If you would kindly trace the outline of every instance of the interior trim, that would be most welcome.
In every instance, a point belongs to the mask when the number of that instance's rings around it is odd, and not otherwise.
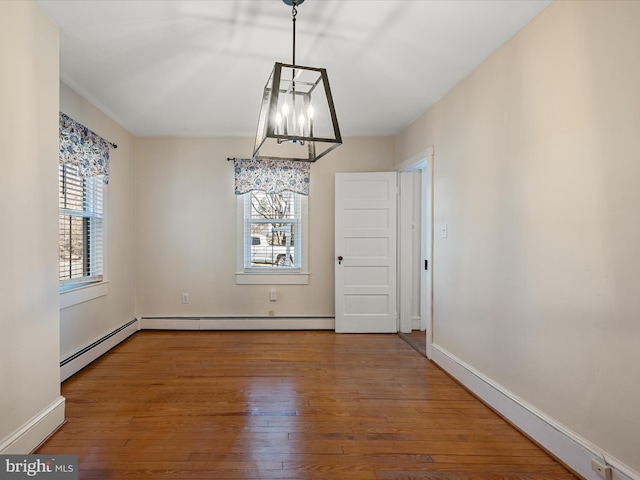
[[[0,444],[0,454],[27,454],[33,451],[37,447],[63,424],[65,420],[65,398],[60,395],[57,399],[39,413],[24,424],[17,430],[6,438]]]
[[[445,371],[469,390],[477,397],[566,466],[586,480],[602,480],[591,468],[591,460],[595,457],[611,468],[613,480],[640,480],[640,474],[569,429],[537,409],[467,364],[437,344],[432,344],[432,360]]]

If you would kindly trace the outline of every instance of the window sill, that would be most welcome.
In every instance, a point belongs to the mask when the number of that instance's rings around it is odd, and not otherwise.
[[[108,294],[108,281],[102,281],[97,283],[75,287],[71,287],[60,291],[60,309],[66,308],[92,300]]]
[[[297,273],[236,273],[236,285],[305,285],[309,284],[309,273],[305,272]]]

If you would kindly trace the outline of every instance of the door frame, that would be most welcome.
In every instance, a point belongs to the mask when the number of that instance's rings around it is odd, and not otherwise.
[[[421,252],[420,264],[429,263],[426,271],[421,265],[420,288],[420,305],[421,327],[426,329],[426,352],[427,358],[432,359],[433,328],[433,210],[433,145],[401,162],[398,166],[399,173],[421,170],[421,223],[420,234]],[[414,256],[404,250],[399,248],[398,271],[398,294],[399,308],[407,308],[407,300],[411,298],[410,293],[402,290],[412,286],[412,273],[410,269],[400,268],[408,263],[406,255]],[[400,205],[405,205],[411,201],[412,191],[407,191],[403,194],[402,188],[400,194]],[[398,245],[402,243],[402,236],[408,234],[398,229],[399,238]]]

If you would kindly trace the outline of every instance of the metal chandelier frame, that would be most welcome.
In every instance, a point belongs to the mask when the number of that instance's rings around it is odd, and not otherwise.
[[[297,7],[305,0],[282,0],[286,4],[292,6],[293,42],[292,64],[276,62],[274,68],[264,89],[253,155],[254,158],[281,159],[315,162],[342,144],[342,140],[336,114],[326,69],[297,65],[295,57],[296,39],[296,23]]]

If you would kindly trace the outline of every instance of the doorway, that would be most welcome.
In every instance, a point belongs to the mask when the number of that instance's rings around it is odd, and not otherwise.
[[[400,205],[398,224],[398,288],[399,310],[399,332],[407,342],[428,358],[431,358],[431,345],[433,341],[433,274],[432,256],[433,242],[433,146],[402,162],[399,166],[399,201]]]

